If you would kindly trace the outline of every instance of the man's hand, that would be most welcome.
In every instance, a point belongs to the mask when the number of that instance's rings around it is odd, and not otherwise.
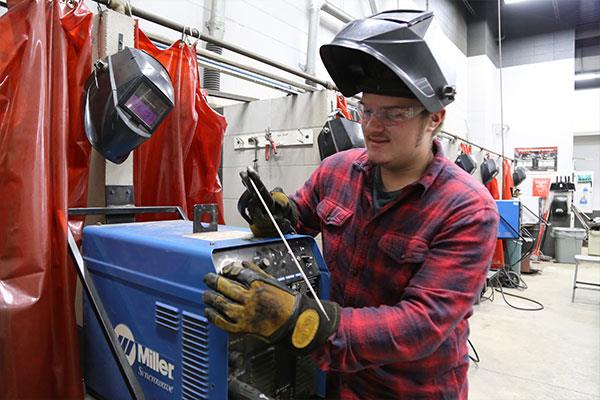
[[[283,234],[295,233],[294,228],[297,221],[297,212],[295,204],[285,194],[281,188],[276,188],[269,192],[264,185],[257,173],[249,166],[246,171],[242,171],[240,175],[243,183],[246,187],[246,191],[242,194],[238,202],[238,210],[244,219],[248,222],[253,233],[257,237],[269,237],[278,236],[276,229],[258,196],[253,186],[256,186],[261,196],[267,205]]]
[[[230,263],[223,268],[222,275],[208,273],[203,280],[213,290],[207,290],[202,297],[206,306],[205,313],[208,319],[218,327],[232,333],[249,333],[261,336],[273,344],[282,342],[301,352],[307,352],[322,344],[338,327],[340,308],[336,303],[326,301],[322,302],[330,320],[321,312],[315,300],[291,290],[281,284],[253,263]]]

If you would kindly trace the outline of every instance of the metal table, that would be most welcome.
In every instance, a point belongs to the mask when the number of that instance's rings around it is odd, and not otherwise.
[[[576,289],[600,290],[600,283],[592,282],[578,281],[577,279],[579,264],[584,262],[589,263],[594,263],[600,265],[600,256],[579,255],[575,255],[575,269],[573,286],[572,297],[572,302],[574,302],[575,292]],[[585,285],[583,286],[577,286],[580,285]]]

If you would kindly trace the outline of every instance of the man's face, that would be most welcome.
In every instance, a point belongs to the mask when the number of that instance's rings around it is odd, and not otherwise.
[[[361,123],[365,139],[369,160],[373,163],[390,170],[410,168],[415,162],[429,155],[431,151],[431,136],[433,131],[441,121],[435,123],[432,119],[440,119],[439,112],[432,114],[430,118],[425,118],[420,111],[424,110],[420,102],[413,98],[406,98],[386,96],[367,93],[363,93],[361,101],[365,116],[370,115],[370,119],[363,117]],[[398,118],[397,120],[385,119],[386,116]],[[440,118],[443,120],[443,109]]]

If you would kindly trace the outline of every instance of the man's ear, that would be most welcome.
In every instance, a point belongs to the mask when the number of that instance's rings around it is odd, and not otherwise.
[[[434,113],[431,113],[427,122],[427,126],[426,127],[427,131],[431,133],[435,131],[443,122],[445,118],[446,109],[442,109]]]

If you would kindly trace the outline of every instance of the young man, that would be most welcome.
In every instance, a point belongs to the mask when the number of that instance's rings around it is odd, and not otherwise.
[[[321,368],[328,372],[328,399],[467,399],[468,321],[475,301],[482,287],[495,245],[498,219],[495,203],[484,187],[442,155],[440,145],[433,137],[445,118],[445,106],[454,99],[454,89],[447,82],[423,38],[432,17],[430,12],[391,11],[350,23],[320,52],[325,65],[343,95],[349,96],[362,92],[360,111],[366,149],[353,149],[326,158],[302,188],[290,200],[281,192],[272,192],[274,203],[272,210],[284,226],[294,225],[300,233],[322,234],[324,257],[331,274],[331,301],[324,302],[327,318],[311,298],[291,292],[249,263],[225,267],[222,275],[208,274],[205,280],[214,291],[205,292],[206,315],[215,325],[232,332],[247,332],[261,335],[272,342],[284,342],[298,352],[312,351]],[[252,218],[252,230],[258,235],[269,234],[273,227],[256,199],[246,207]],[[248,179],[259,180],[250,171]]]

